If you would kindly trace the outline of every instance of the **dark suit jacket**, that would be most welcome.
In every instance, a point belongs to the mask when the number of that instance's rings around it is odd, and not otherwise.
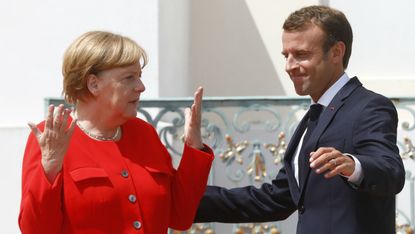
[[[352,78],[336,95],[320,117],[319,122],[310,139],[304,147],[312,151],[320,147],[333,147],[342,152],[352,154],[361,162],[364,178],[358,187],[348,183],[346,178],[338,175],[331,179],[327,179],[311,170],[302,184],[298,186],[294,176],[294,172],[291,161],[297,145],[289,144],[285,155],[283,167],[271,184],[265,183],[259,188],[249,186],[241,188],[227,189],[209,185],[202,200],[196,217],[195,222],[224,222],[231,223],[254,222],[266,222],[284,219],[291,215],[296,209],[300,212],[297,227],[297,234],[327,234],[331,233],[342,234],[388,234],[395,233],[395,195],[401,191],[404,185],[405,174],[403,165],[396,143],[396,135],[398,119],[396,110],[390,100],[364,88],[357,78]]]

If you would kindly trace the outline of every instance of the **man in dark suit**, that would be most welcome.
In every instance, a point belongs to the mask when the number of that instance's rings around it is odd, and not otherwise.
[[[290,77],[298,95],[310,95],[312,105],[297,128],[288,146],[284,159],[284,166],[271,184],[265,183],[259,189],[252,186],[229,189],[213,186],[209,186],[201,202],[195,222],[224,222],[231,223],[254,222],[267,222],[285,219],[297,210],[299,214],[297,226],[297,234],[333,234],[388,234],[395,233],[395,195],[401,191],[404,185],[405,173],[396,143],[396,137],[398,118],[393,104],[386,98],[364,88],[357,78],[349,78],[345,72],[351,52],[353,35],[351,27],[343,12],[324,6],[309,6],[294,12],[284,22],[282,39],[283,47],[282,53],[286,59],[286,70]]]

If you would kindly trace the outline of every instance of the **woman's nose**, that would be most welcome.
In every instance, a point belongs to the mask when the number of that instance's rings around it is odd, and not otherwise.
[[[144,92],[145,90],[145,86],[141,79],[138,79],[138,81],[135,88],[135,91],[140,92]]]

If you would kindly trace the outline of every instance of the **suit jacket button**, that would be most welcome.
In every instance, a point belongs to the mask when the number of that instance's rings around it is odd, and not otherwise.
[[[301,214],[303,214],[305,209],[304,206],[305,205],[301,205],[298,209],[298,212]]]

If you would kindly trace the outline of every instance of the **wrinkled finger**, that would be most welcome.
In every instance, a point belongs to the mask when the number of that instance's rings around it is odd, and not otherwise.
[[[200,108],[198,108],[194,103],[191,107],[190,116],[192,125],[200,125],[201,121],[201,115]]]
[[[31,131],[35,136],[38,140],[39,140],[41,136],[41,132],[35,124],[31,122],[28,122],[28,126],[30,127]]]
[[[324,177],[328,179],[329,178],[331,178],[339,174],[341,174],[342,171],[345,170],[346,165],[342,164],[344,165],[339,165],[334,168],[325,174]]]
[[[45,129],[51,129],[53,126],[53,122],[54,108],[55,108],[53,104],[51,104],[50,106],[49,104],[48,111],[45,123]]]
[[[337,165],[337,160],[334,158],[329,161],[334,165],[335,168]]]
[[[196,112],[200,113],[201,111],[202,105],[203,93],[203,89],[204,88],[200,87],[196,90],[194,97],[194,104],[196,108],[195,109]]]
[[[190,108],[185,108],[184,113],[185,111],[185,120],[184,133],[184,137],[187,137],[188,135],[189,125],[190,125],[192,120],[191,119],[191,112]]]
[[[311,168],[319,168],[324,166],[331,158],[330,156],[331,152],[325,152],[319,149],[320,150],[318,150],[312,154],[313,159],[310,159],[311,164],[310,165]]]
[[[76,125],[77,119],[73,119],[67,131],[67,133],[69,137],[72,136],[73,133]]]
[[[203,96],[203,89],[204,88],[200,87],[195,91],[194,97],[194,101],[191,107],[191,111],[190,116],[192,120],[192,123],[197,123],[195,124],[200,125],[201,119],[202,100]]]
[[[66,108],[63,112],[62,122],[62,126],[60,126],[64,129],[66,129],[69,123],[68,124],[68,119],[71,112],[71,110]]]
[[[198,87],[194,94],[194,100],[195,104],[201,104],[203,97],[203,89],[202,87]]]
[[[334,170],[336,167],[331,160],[330,161],[326,161],[322,166],[316,169],[316,173],[318,174],[325,173],[323,172]]]
[[[184,111],[185,116],[185,120],[189,121],[191,117],[192,114],[190,108],[185,108]],[[193,105],[192,106],[193,108]]]
[[[61,104],[57,107],[56,115],[55,113],[54,118],[53,127],[55,128],[59,128],[57,129],[61,128],[62,124],[63,115],[62,117],[64,110],[64,106],[65,105]]]
[[[331,152],[332,150],[332,148],[325,147],[321,147],[319,148],[314,152],[312,152],[310,153],[310,157],[309,161],[312,162],[316,160],[319,162],[324,161],[326,161],[326,159],[321,160],[317,160],[326,154]]]

